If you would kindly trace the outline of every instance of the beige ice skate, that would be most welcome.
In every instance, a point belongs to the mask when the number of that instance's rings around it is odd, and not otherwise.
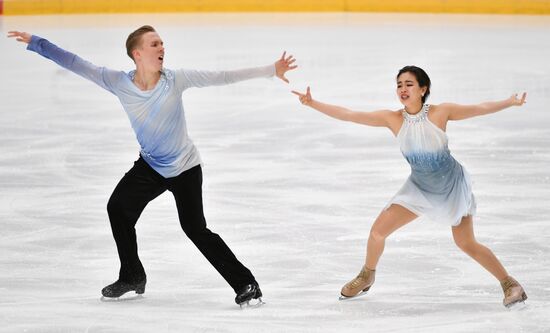
[[[341,292],[341,300],[355,297],[368,291],[373,284],[375,280],[375,270],[368,269],[365,265],[363,267],[359,274],[352,280],[342,287]]]
[[[524,302],[527,298],[527,296],[523,288],[515,279],[509,276],[500,282],[504,293],[503,305],[508,308],[509,308],[520,302]]]

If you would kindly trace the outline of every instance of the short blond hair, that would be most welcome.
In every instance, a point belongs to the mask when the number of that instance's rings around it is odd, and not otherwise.
[[[128,37],[126,41],[127,56],[128,55],[135,63],[135,60],[132,54],[133,50],[140,46],[142,40],[142,36],[146,33],[151,32],[156,32],[156,31],[152,26],[148,25],[145,25],[141,27],[132,32]]]

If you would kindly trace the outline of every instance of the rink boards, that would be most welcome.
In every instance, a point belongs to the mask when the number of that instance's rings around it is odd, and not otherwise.
[[[92,0],[88,1],[74,0],[0,0],[0,15],[78,14],[95,13],[155,13],[178,12],[413,12],[436,13],[483,13],[506,14],[525,14],[546,15],[550,14],[550,1],[524,0],[432,0],[419,0],[415,1],[401,0],[386,1],[372,0],[305,0],[285,1],[279,0],[273,1],[251,0],[190,0],[186,1],[172,0],[159,1],[155,0]]]

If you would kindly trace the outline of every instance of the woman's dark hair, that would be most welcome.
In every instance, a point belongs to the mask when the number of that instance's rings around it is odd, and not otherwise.
[[[430,94],[431,81],[426,72],[422,69],[418,67],[414,66],[406,66],[399,70],[399,71],[396,77],[397,80],[401,74],[408,72],[414,75],[418,82],[420,87],[426,87],[427,89],[425,93],[422,97],[422,103],[426,103],[425,102]]]

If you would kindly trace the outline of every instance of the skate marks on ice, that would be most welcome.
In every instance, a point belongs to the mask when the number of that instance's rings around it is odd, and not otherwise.
[[[493,332],[506,331],[514,331],[545,332],[546,328],[543,323],[547,322],[543,303],[540,303],[538,309],[531,305],[519,308],[507,309],[493,299],[483,299],[470,301],[462,299],[456,301],[450,300],[446,297],[439,299],[429,296],[403,297],[397,297],[389,295],[384,295],[388,300],[381,300],[376,296],[368,298],[356,299],[351,302],[338,302],[338,309],[342,312],[342,316],[346,318],[354,318],[359,317],[368,318],[369,327],[375,327],[384,332],[440,332],[444,331],[457,332]]]
[[[205,161],[205,203],[210,227],[221,234],[257,277],[269,303],[256,311],[240,311],[232,291],[180,232],[172,198],[166,195],[149,204],[137,227],[142,258],[153,280],[145,298],[124,302],[100,302],[97,292],[119,267],[104,207],[115,184],[135,159],[138,147],[121,108],[106,92],[13,44],[13,40],[0,39],[4,60],[0,65],[8,80],[0,80],[0,91],[4,121],[0,123],[3,161],[0,174],[1,268],[0,331],[88,332],[247,332],[334,332],[338,331],[451,332],[545,331],[550,325],[547,280],[550,268],[547,226],[550,152],[547,108],[549,76],[544,70],[550,45],[545,33],[550,25],[545,17],[396,15],[281,15],[276,18],[293,17],[292,32],[266,20],[272,15],[175,15],[0,17],[6,28],[30,27],[91,61],[127,70],[129,60],[119,46],[129,30],[149,21],[160,31],[173,53],[174,65],[218,69],[259,65],[282,48],[292,49],[303,66],[289,78],[298,89],[315,83],[318,98],[361,108],[395,105],[393,73],[398,67],[411,63],[426,64],[438,90],[434,101],[476,102],[525,88],[533,97],[525,108],[449,126],[453,151],[472,175],[478,201],[477,236],[494,250],[512,274],[523,281],[530,298],[525,309],[508,312],[502,305],[502,293],[491,277],[455,248],[448,229],[439,232],[439,225],[418,220],[390,239],[383,259],[380,279],[367,296],[340,303],[335,296],[359,266],[373,218],[404,181],[409,172],[394,140],[388,132],[334,122],[303,108],[286,89],[259,81],[219,88],[189,91],[184,97],[191,134]],[[427,44],[433,50],[402,54],[403,44],[385,42],[396,38],[406,41],[405,49]],[[521,48],[511,50],[509,40],[521,40]],[[252,50],[244,59],[243,50]]]
[[[525,311],[529,309],[529,305],[528,301],[524,300],[523,301],[519,301],[508,306],[506,306],[507,309],[512,312],[523,311]]]

